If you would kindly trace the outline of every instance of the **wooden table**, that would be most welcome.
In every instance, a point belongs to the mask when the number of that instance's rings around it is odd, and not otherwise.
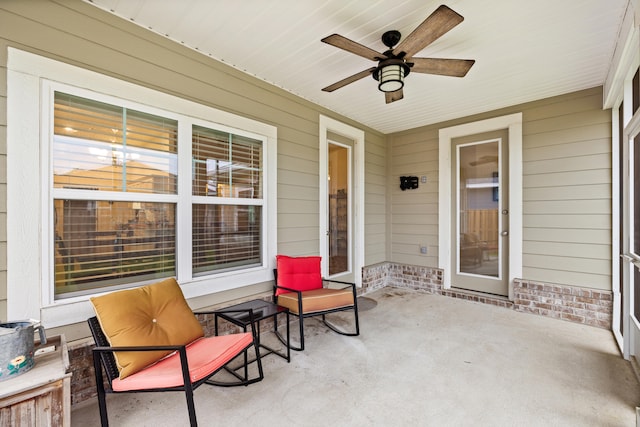
[[[0,382],[0,426],[24,427],[39,426],[70,426],[70,388],[71,374],[69,368],[68,351],[64,335],[49,337],[41,353],[36,351],[34,367],[27,372],[16,377]]]

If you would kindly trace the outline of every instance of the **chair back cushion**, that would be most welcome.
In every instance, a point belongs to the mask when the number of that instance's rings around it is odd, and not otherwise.
[[[320,263],[322,258],[318,256],[293,257],[282,255],[277,255],[277,285],[293,289],[299,291],[304,291],[322,288],[322,280]],[[279,295],[288,291],[277,288],[275,295]]]
[[[157,283],[133,289],[118,291],[101,296],[91,298],[99,323],[111,346],[185,345],[203,336],[203,329],[187,303],[174,277]],[[147,352],[115,352],[116,362],[122,379],[156,362],[171,352],[169,351],[149,351]]]

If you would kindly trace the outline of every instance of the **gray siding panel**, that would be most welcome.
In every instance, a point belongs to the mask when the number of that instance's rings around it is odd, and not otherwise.
[[[542,228],[540,227],[563,229],[571,228],[584,229],[598,229],[609,230],[611,227],[611,217],[606,214],[583,214],[578,216],[565,213],[560,214],[552,214],[526,215],[526,221],[529,227],[534,228]]]
[[[599,275],[590,273],[586,273],[578,271],[554,270],[547,267],[538,268],[534,266],[528,266],[526,275],[537,278],[534,280],[546,283],[554,283],[576,285],[580,284],[589,287],[600,290],[605,289],[609,289],[611,286],[611,279],[610,275]]]
[[[579,186],[557,185],[553,187],[547,187],[529,188],[527,191],[527,197],[529,201],[544,200],[572,200],[587,199],[591,197],[595,194],[602,195],[607,194],[610,198],[611,189],[611,185],[607,183],[602,184],[584,184]]]
[[[609,245],[585,244],[580,243],[558,242],[547,242],[527,241],[523,249],[524,254],[537,255],[543,255],[564,257],[573,254],[580,254],[581,257],[601,260],[609,259],[611,251]]]
[[[611,164],[611,112],[601,108],[601,90],[594,89],[556,98],[546,114],[544,108],[537,109],[534,123],[526,123],[529,116],[525,108],[523,167],[524,236],[523,275],[527,278],[607,290],[611,289]],[[558,246],[561,242],[572,245],[563,253],[559,253]],[[534,247],[536,252],[529,252]]]
[[[385,136],[377,134],[367,134],[365,138],[365,184],[364,205],[365,237],[365,254],[364,265],[372,265],[388,259],[387,248],[386,218],[387,212],[387,188],[386,184],[387,176],[387,140]]]

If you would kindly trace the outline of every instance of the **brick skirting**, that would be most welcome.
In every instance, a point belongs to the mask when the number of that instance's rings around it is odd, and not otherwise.
[[[503,297],[456,289],[442,289],[443,271],[437,268],[417,266],[386,262],[363,268],[363,289],[364,293],[387,286],[420,290],[430,293],[489,304],[512,309],[517,311],[535,314],[606,329],[611,327],[613,305],[612,292],[572,286],[537,282],[520,279],[514,280],[514,297],[513,302]]]
[[[514,309],[518,311],[536,314],[607,329],[611,328],[613,304],[612,292],[563,285],[542,283],[517,279],[514,283]]]
[[[387,286],[419,290],[434,294],[483,303],[509,308],[513,308],[513,303],[506,298],[463,290],[453,289],[443,289],[443,270],[436,268],[386,262],[365,267],[363,270],[363,292],[366,293]]]

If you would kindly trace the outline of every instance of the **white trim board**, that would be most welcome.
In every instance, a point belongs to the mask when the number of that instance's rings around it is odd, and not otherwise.
[[[364,211],[365,207],[364,196],[365,175],[364,170],[364,151],[365,142],[364,131],[320,114],[319,123],[320,168],[327,164],[326,153],[328,142],[327,133],[331,132],[341,135],[354,141],[353,152],[353,190],[354,194],[353,201],[353,241],[354,253],[353,266],[354,280],[357,287],[362,287],[362,269],[364,265]],[[325,253],[328,222],[326,209],[320,209],[319,215],[320,225],[319,230],[320,254]],[[319,206],[324,206],[324,201],[328,198],[327,187],[319,182]],[[321,170],[319,176],[322,181],[323,174]],[[323,268],[326,261],[323,259]]]

